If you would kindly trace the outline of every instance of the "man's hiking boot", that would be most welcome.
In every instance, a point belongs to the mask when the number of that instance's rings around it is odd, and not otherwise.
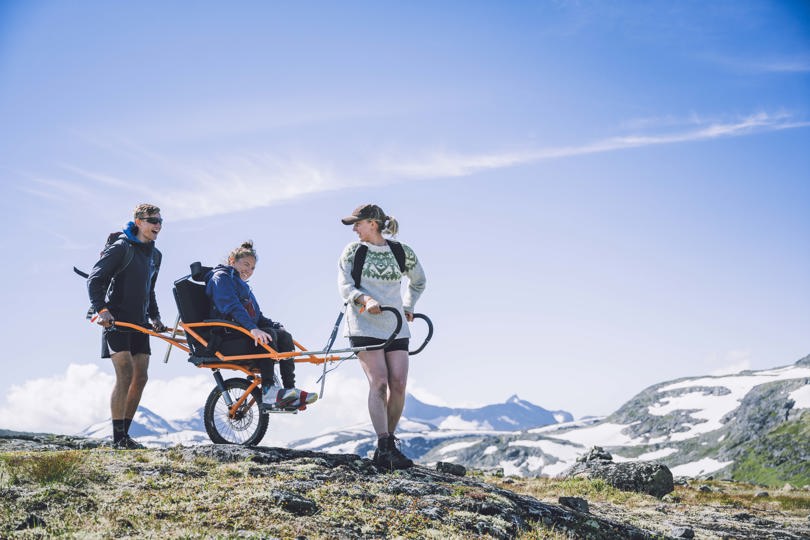
[[[127,435],[125,437],[118,441],[112,444],[114,449],[125,450],[141,450],[146,448],[145,446],[139,443]]]
[[[405,469],[412,467],[414,463],[401,452],[398,447],[399,440],[392,435],[387,437],[382,448],[376,448],[372,461],[377,466],[389,471]]]
[[[298,391],[294,388],[282,388],[275,386],[265,387],[262,397],[262,402],[261,406],[263,409],[274,408],[284,408],[290,406],[299,399]]]

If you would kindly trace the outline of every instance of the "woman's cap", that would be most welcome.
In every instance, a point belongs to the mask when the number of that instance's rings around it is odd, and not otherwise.
[[[341,219],[341,222],[345,225],[350,225],[362,220],[372,220],[385,221],[387,217],[383,210],[379,206],[372,204],[363,204],[355,209],[350,216]]]

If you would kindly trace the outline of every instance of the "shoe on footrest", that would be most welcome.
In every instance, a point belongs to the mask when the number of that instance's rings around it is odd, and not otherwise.
[[[262,398],[263,405],[271,407],[275,406],[281,408],[291,405],[299,399],[299,394],[296,388],[292,388],[288,389],[273,385],[274,386],[264,387]]]
[[[295,405],[299,410],[305,410],[307,406],[317,401],[319,397],[318,393],[314,392],[309,392],[302,390],[298,390],[299,395],[299,399]]]

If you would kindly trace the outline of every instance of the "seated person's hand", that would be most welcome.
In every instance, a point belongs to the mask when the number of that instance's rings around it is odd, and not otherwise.
[[[163,324],[159,318],[157,319],[153,319],[152,322],[152,327],[155,332],[160,333],[167,331],[167,327]]]
[[[258,328],[256,328],[249,331],[254,338],[254,344],[258,345],[259,343],[266,344],[273,341],[272,336],[268,333]]]

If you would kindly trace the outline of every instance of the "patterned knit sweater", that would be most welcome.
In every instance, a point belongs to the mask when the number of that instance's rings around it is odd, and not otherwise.
[[[403,326],[397,338],[410,338],[409,328],[403,310],[413,313],[415,304],[425,288],[426,282],[425,273],[414,252],[409,246],[402,244],[406,257],[406,270],[404,275],[408,277],[409,285],[403,300],[401,288],[402,273],[394,255],[387,243],[379,246],[364,242],[368,249],[362,272],[360,288],[356,289],[352,273],[354,257],[360,242],[354,242],[346,246],[339,260],[338,284],[340,293],[344,300],[348,300],[346,315],[346,336],[386,339],[395,328],[395,319],[392,313],[371,314],[366,311],[360,313],[361,306],[354,301],[361,295],[368,295],[375,299],[381,306],[390,306],[399,310],[403,320]]]

